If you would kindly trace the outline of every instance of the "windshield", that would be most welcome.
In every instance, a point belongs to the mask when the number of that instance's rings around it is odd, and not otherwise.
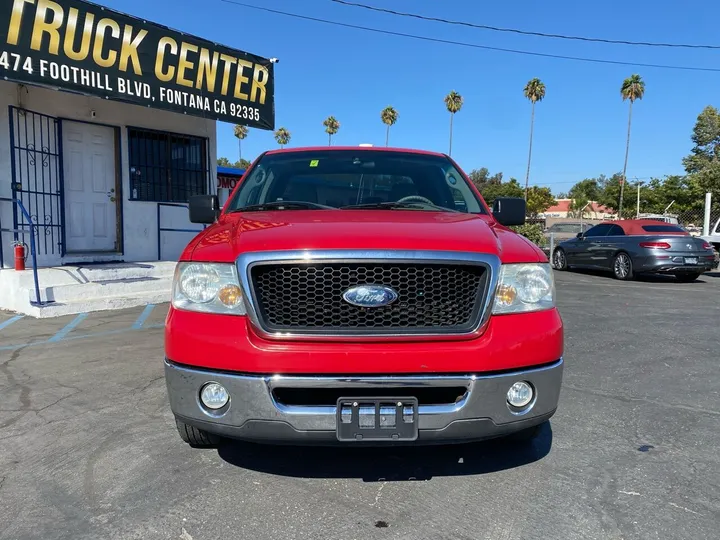
[[[441,211],[454,211],[484,214],[486,210],[463,177],[447,158],[440,156],[402,152],[359,150],[321,150],[290,152],[265,155],[250,172],[230,201],[227,211],[282,209],[307,209],[340,208],[356,210],[376,208]],[[282,205],[282,201],[302,204]]]

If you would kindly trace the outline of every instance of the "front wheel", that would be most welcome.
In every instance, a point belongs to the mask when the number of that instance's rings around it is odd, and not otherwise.
[[[567,260],[566,254],[562,248],[557,248],[554,252],[552,257],[554,269],[560,271],[564,271],[568,269]]]
[[[621,280],[631,280],[633,277],[633,267],[631,258],[627,253],[621,252],[615,256],[613,263],[613,273],[615,278]]]
[[[216,447],[221,443],[221,438],[217,436],[184,423],[176,418],[176,426],[181,439],[192,447],[197,448],[211,448]]]
[[[676,280],[682,283],[687,283],[692,282],[698,279],[701,275],[701,273],[685,273],[681,274],[676,274]]]

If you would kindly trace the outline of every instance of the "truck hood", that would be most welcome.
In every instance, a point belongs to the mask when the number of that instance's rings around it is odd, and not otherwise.
[[[488,216],[449,212],[386,210],[310,210],[290,211],[286,210],[223,215],[217,223],[209,227],[194,239],[187,248],[182,258],[202,261],[233,262],[243,252],[290,250],[363,249],[463,251],[498,255],[503,263],[524,262],[538,262],[547,260],[543,252],[528,240],[499,225]]]

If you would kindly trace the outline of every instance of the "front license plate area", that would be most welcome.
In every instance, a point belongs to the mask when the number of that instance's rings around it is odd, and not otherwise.
[[[418,436],[418,399],[406,397],[398,398],[387,397],[377,398],[367,398],[340,397],[337,402],[337,425],[336,434],[339,441],[352,442],[376,442],[415,441]]]
[[[685,257],[685,264],[690,265],[697,265],[698,263],[698,258],[696,257]]]

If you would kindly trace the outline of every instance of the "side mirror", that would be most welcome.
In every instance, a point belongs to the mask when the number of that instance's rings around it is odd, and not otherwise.
[[[576,236],[576,238],[581,239],[583,239],[583,233],[577,233]]]
[[[217,220],[220,212],[219,198],[215,195],[198,195],[190,197],[189,202],[189,218],[192,223],[211,224]]]
[[[526,202],[523,198],[509,197],[500,197],[494,200],[493,209],[493,216],[499,223],[505,226],[525,225],[526,217]]]

